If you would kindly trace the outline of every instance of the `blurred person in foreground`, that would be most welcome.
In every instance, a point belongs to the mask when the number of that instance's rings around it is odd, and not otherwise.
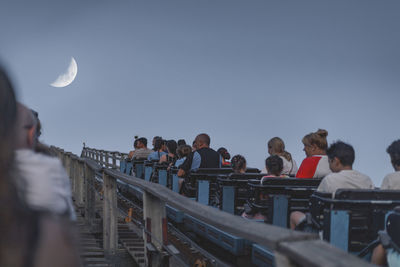
[[[19,103],[17,104],[16,145],[15,157],[16,167],[21,178],[18,182],[19,189],[25,197],[28,205],[33,209],[49,211],[58,215],[66,216],[72,220],[77,220],[72,202],[72,197],[70,181],[66,172],[58,158],[52,157],[42,153],[36,153],[34,150],[37,144],[37,128],[38,122],[30,109]]]
[[[76,247],[76,236],[71,225],[69,220],[65,220],[60,217],[51,216],[45,212],[34,211],[27,206],[23,195],[17,191],[16,181],[20,179],[19,173],[14,167],[14,150],[17,142],[16,138],[17,126],[17,105],[14,91],[10,82],[4,70],[0,67],[0,202],[3,203],[0,213],[0,266],[32,266],[36,267],[57,266],[80,266],[79,256]]]

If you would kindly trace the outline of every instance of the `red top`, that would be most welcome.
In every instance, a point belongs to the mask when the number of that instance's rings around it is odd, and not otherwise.
[[[308,157],[304,159],[297,173],[296,174],[296,178],[313,178],[319,162],[321,158],[322,157],[315,156],[311,156],[313,157]]]

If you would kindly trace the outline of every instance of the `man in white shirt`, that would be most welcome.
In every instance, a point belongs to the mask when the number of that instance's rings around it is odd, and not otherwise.
[[[324,177],[316,191],[335,194],[336,190],[341,188],[350,189],[374,189],[374,185],[370,177],[352,169],[355,157],[355,153],[352,146],[341,141],[338,141],[330,145],[330,146],[327,150],[327,154],[330,168],[332,173]],[[290,220],[290,225],[293,230],[296,226],[305,219],[305,214],[301,212],[296,211],[291,213]]]
[[[44,210],[59,215],[66,216],[75,221],[76,217],[72,202],[72,197],[70,183],[69,179],[60,161],[56,158],[39,153],[35,153],[34,149],[37,142],[36,133],[36,128],[37,122],[31,111],[22,104],[18,104],[17,133],[16,155],[15,160],[18,173],[20,178],[17,182],[19,190],[29,206],[35,210]]]

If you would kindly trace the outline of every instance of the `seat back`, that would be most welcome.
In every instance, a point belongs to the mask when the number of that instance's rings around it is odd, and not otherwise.
[[[311,199],[310,205],[315,205],[315,207],[311,207],[312,215],[315,220],[320,222],[322,226],[324,239],[343,250],[356,253],[360,251],[377,238],[379,230],[384,230],[385,226],[385,218],[388,213],[400,204],[400,191],[372,189],[338,189],[333,198],[317,192]]]
[[[268,221],[273,224],[284,227],[288,227],[289,223],[290,213],[294,211],[309,212],[309,201],[311,196],[318,186],[322,179],[309,179],[287,178],[272,178],[265,179],[262,184],[257,180],[249,180],[250,192],[249,205],[254,208],[259,210],[263,214],[267,215]]]

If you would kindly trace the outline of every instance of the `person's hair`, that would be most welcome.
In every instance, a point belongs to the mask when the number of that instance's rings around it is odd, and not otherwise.
[[[316,132],[315,132],[308,134],[303,137],[302,141],[304,145],[314,145],[323,150],[326,150],[328,145],[327,144],[327,139],[328,133],[327,131],[323,129],[320,129]]]
[[[400,139],[395,141],[389,146],[388,147],[386,151],[390,155],[392,164],[396,166],[400,166]]]
[[[226,148],[222,147],[218,149],[217,152],[221,155],[224,160],[228,160],[230,159],[230,155]]]
[[[283,161],[278,155],[275,155],[268,157],[265,161],[266,168],[269,174],[272,174],[276,176],[280,176],[282,172],[283,168]]]
[[[17,105],[15,93],[11,83],[5,71],[0,66],[0,203],[3,203],[3,207],[0,211],[0,235],[2,240],[0,243],[0,266],[23,266],[23,261],[27,258],[29,251],[29,238],[33,236],[34,227],[32,224],[32,214],[26,206],[24,201],[20,199],[15,182],[17,178],[14,172],[11,175],[11,169],[13,168],[14,158],[15,133],[17,117]]]
[[[137,141],[142,143],[146,148],[147,146],[147,139],[145,137],[141,137],[141,138],[136,139]]]
[[[137,139],[135,139],[133,145],[135,149],[137,148],[137,144],[139,140]]]
[[[292,157],[290,153],[285,150],[285,145],[282,139],[278,137],[272,137],[268,142],[268,148],[272,151],[271,155],[276,155],[283,156],[286,160],[291,161],[292,159]]]
[[[203,133],[198,135],[197,134],[196,141],[197,141],[205,144],[209,146],[210,144],[210,139],[209,135],[205,134],[207,133]]]
[[[243,156],[238,154],[238,155],[233,156],[231,162],[231,166],[234,172],[238,172],[246,167],[246,160]]]
[[[156,139],[154,145],[154,151],[157,151],[161,149],[163,144],[163,140],[161,139]]]
[[[186,145],[186,141],[184,139],[180,139],[177,141],[177,145],[179,146],[182,145]]]
[[[166,144],[167,148],[168,148],[168,152],[172,154],[176,155],[177,145],[176,141],[174,140],[168,140]]]
[[[332,143],[327,150],[327,155],[330,160],[333,160],[335,157],[339,159],[340,163],[344,166],[352,166],[354,162],[355,158],[355,152],[352,146],[341,141],[337,141],[337,142]]]
[[[187,145],[182,145],[178,146],[178,147],[176,151],[179,158],[182,158],[188,156],[192,151],[192,150],[191,146]]]
[[[162,139],[162,137],[160,136],[154,136],[153,139],[154,141],[158,139]]]
[[[36,120],[36,137],[37,139],[41,136],[42,132],[41,133],[42,128],[38,113],[38,112],[32,109],[31,108],[32,113],[34,116]]]

